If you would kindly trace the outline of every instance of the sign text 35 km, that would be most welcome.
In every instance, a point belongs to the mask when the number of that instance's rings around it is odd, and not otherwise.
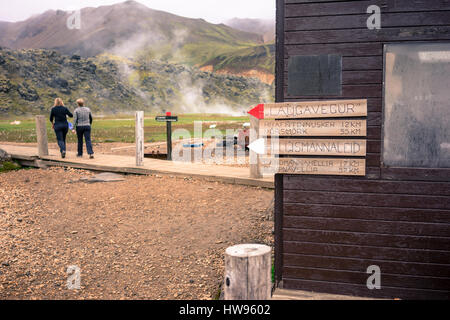
[[[260,120],[259,129],[259,136],[271,136],[275,135],[282,136],[304,137],[309,136],[331,136],[346,137],[344,136],[353,137],[362,137],[367,135],[367,120],[352,119],[348,120]]]

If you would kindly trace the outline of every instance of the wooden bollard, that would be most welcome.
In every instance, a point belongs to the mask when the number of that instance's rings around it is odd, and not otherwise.
[[[48,146],[48,140],[46,122],[46,117],[42,115],[38,115],[37,117],[36,115],[36,132],[37,138],[38,152],[38,156],[40,157],[49,155]]]
[[[136,111],[135,120],[135,130],[136,152],[136,166],[143,166],[144,152],[144,112],[142,111]]]
[[[226,248],[225,261],[224,300],[267,300],[271,298],[271,248],[265,245],[251,244],[244,244]]]
[[[250,159],[250,178],[258,179],[263,177],[261,173],[260,160],[260,156],[255,152],[251,150],[249,151]],[[250,144],[259,139],[259,126],[260,120],[255,117],[251,115],[250,116],[250,133],[249,142]]]

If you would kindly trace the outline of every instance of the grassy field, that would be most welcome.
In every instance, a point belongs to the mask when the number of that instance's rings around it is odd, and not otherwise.
[[[126,115],[111,117],[111,116],[95,118],[92,128],[92,139],[94,143],[116,142],[133,143],[135,138],[135,122],[133,116]],[[242,128],[242,124],[249,121],[248,116],[237,117],[213,114],[188,114],[179,116],[179,122],[172,124],[172,130],[181,129],[187,129],[193,137],[194,127],[194,121],[203,121],[203,132],[209,129],[210,125],[216,124],[218,129],[224,134],[226,129],[237,129]],[[22,119],[16,118],[14,119],[0,119],[0,141],[17,142],[36,142],[35,122],[34,118],[26,118]],[[145,142],[157,142],[166,140],[166,124],[154,121],[155,116],[146,115],[145,122]],[[49,142],[56,142],[56,137],[48,120],[47,127]],[[76,142],[76,135],[69,132],[67,139],[68,142]],[[21,121],[20,125],[14,125],[10,123],[16,120]]]

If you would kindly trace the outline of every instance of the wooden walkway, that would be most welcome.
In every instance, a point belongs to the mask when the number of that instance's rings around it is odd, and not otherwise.
[[[50,155],[39,158],[37,154],[37,148],[11,145],[0,145],[0,149],[4,150],[23,165],[37,167],[56,166],[107,172],[148,175],[155,174],[178,176],[206,179],[205,180],[267,188],[274,189],[274,176],[261,179],[253,179],[249,177],[249,168],[234,167],[217,165],[211,165],[196,163],[174,162],[152,159],[144,159],[144,165],[139,167],[135,166],[135,157],[111,155],[96,154],[94,159],[89,159],[86,155],[82,158],[77,158],[75,153],[68,152],[65,159],[62,159],[58,150],[49,150]]]
[[[277,288],[273,294],[272,300],[375,300],[377,299],[370,298],[358,297],[341,295],[331,294],[312,292],[297,290],[290,290]]]

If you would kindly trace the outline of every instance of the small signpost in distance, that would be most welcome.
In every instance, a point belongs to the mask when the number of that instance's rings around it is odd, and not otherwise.
[[[172,159],[172,128],[171,126],[172,122],[178,122],[178,116],[173,116],[172,117],[171,112],[167,112],[165,116],[158,116],[154,119],[158,122],[166,122],[167,134],[167,160],[171,161]]]

